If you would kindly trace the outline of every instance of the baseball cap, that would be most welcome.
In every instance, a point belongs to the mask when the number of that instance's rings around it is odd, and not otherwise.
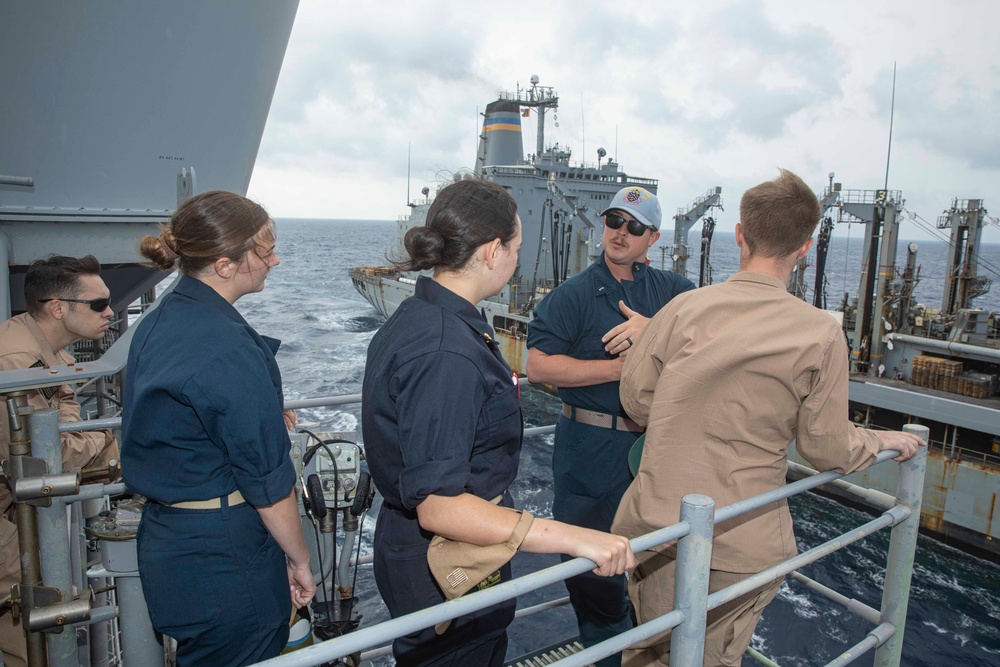
[[[605,216],[609,211],[616,210],[627,212],[640,222],[650,227],[655,231],[659,229],[662,220],[661,207],[657,197],[644,188],[636,186],[630,186],[620,190],[614,197],[610,205],[599,214]]]
[[[514,556],[524,539],[533,521],[533,515],[526,511],[521,511],[519,520],[509,539],[505,543],[486,546],[481,546],[448,539],[435,534],[428,548],[427,558],[430,570],[446,598],[450,600],[457,598],[484,583]],[[437,635],[443,634],[450,624],[449,620],[435,625]]]

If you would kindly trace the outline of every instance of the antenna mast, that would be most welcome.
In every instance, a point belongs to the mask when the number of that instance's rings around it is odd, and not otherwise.
[[[893,124],[894,110],[894,103],[896,76],[896,62],[894,62],[892,85],[892,89],[890,115],[890,123],[887,153],[887,159],[885,179],[883,189],[887,191],[888,189],[888,180],[890,161]]]

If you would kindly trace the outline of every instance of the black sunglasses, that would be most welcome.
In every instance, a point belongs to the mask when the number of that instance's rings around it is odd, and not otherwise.
[[[637,236],[641,236],[645,233],[647,229],[653,229],[655,232],[655,228],[646,225],[634,219],[626,219],[618,214],[609,213],[605,215],[605,223],[607,227],[613,230],[617,230],[627,223],[627,230],[630,235]]]
[[[103,298],[87,300],[62,298],[48,298],[46,299],[40,299],[38,303],[44,303],[56,300],[75,303],[87,304],[92,311],[100,313],[107,309],[110,303],[110,298]]]

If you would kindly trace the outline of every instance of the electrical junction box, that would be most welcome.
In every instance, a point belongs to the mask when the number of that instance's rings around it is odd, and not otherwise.
[[[326,446],[318,446],[316,438],[306,435],[306,447],[308,451],[317,446],[317,450],[306,469],[306,475],[314,473],[318,475],[323,489],[323,495],[328,508],[346,509],[352,506],[361,470],[360,465],[360,447],[352,441],[354,433],[320,432],[315,434]]]

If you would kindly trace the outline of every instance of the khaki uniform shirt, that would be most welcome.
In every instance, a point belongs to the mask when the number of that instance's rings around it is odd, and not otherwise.
[[[53,351],[36,323],[30,314],[25,313],[0,323],[0,371],[29,368],[35,366],[50,367],[74,363],[74,358],[64,350]],[[63,452],[63,469],[67,472],[74,468],[106,468],[109,461],[118,458],[117,444],[108,431],[61,433]],[[35,390],[29,394],[28,403],[37,409],[51,408],[59,409],[59,422],[79,421],[81,417],[80,405],[76,401],[72,390],[67,384]],[[9,458],[10,437],[5,405],[0,425],[0,458],[5,459]],[[0,484],[0,511],[6,510],[10,503],[10,496],[5,484]]]
[[[788,294],[782,281],[764,274],[738,272],[723,283],[677,296],[653,318],[626,358],[621,385],[621,404],[634,420],[648,429],[639,472],[621,502],[612,531],[631,538],[678,522],[681,497],[697,492],[714,498],[717,509],[785,484],[787,447],[794,438],[798,451],[818,469],[847,473],[869,466],[882,445],[877,433],[856,427],[848,420],[848,355],[844,336],[837,322],[828,314]],[[786,500],[716,525],[712,569],[741,573],[757,572],[797,553]]]

